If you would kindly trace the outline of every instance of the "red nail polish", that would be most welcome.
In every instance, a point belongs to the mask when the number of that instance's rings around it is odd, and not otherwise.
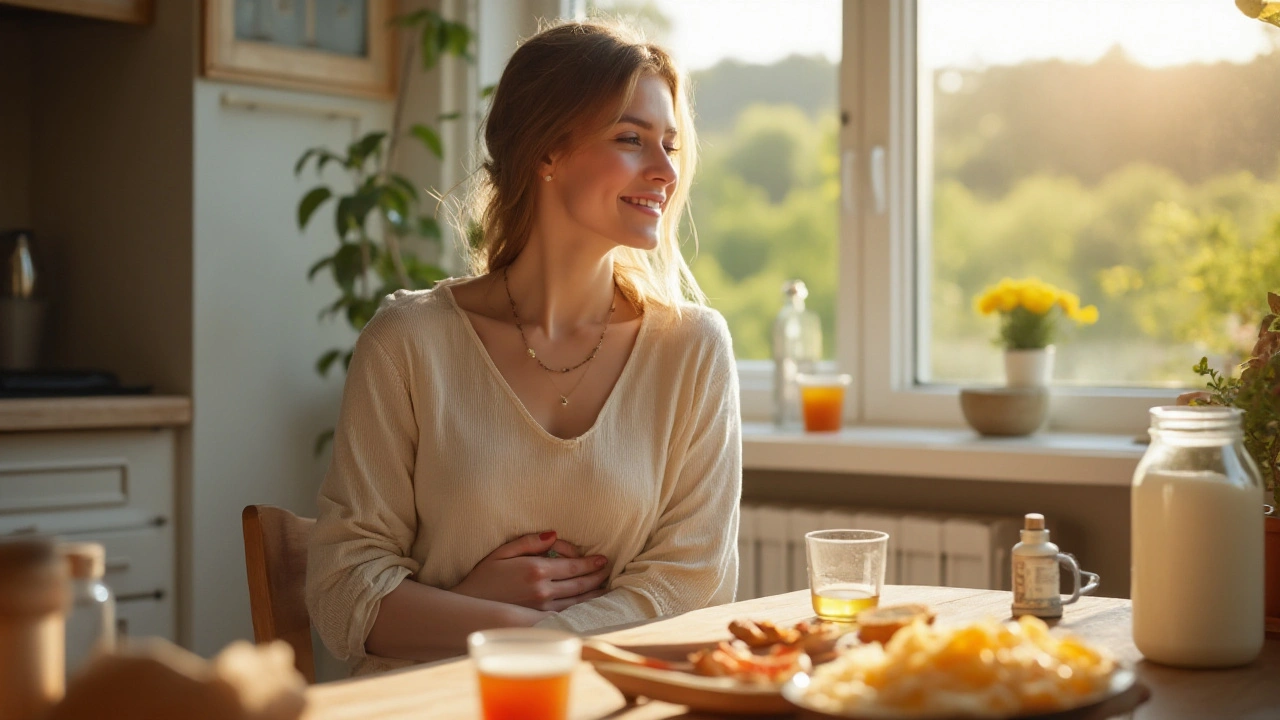
[[[543,533],[539,536],[542,541],[546,541],[555,538],[556,534],[555,531],[548,531]]]

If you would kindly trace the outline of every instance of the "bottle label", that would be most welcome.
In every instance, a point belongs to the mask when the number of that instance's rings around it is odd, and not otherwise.
[[[1059,566],[1056,556],[1032,557],[1015,556],[1013,572],[1013,605],[1016,610],[1028,611],[1037,614],[1061,615],[1061,597],[1059,593]]]

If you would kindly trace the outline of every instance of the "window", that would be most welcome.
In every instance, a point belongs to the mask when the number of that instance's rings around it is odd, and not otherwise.
[[[917,277],[927,300],[917,307],[918,381],[955,383],[998,379],[1000,363],[991,342],[993,320],[975,315],[970,299],[1003,276],[1036,275],[1082,296],[1101,310],[1098,325],[1078,330],[1058,345],[1057,376],[1060,383],[1099,386],[1184,385],[1190,380],[1189,367],[1204,354],[1228,365],[1264,314],[1266,289],[1280,288],[1280,139],[1273,120],[1280,115],[1280,30],[1251,20],[1227,3],[1210,0],[1176,2],[1077,0],[1068,9],[1060,3],[975,0],[920,0],[916,18]]]
[[[1205,354],[1228,366],[1261,316],[1267,288],[1280,287],[1280,139],[1269,119],[1280,113],[1278,30],[1248,19],[1228,3],[1080,1],[1067,10],[1060,3],[965,0],[850,0],[846,7],[846,53],[841,95],[854,120],[841,144],[854,208],[840,244],[863,286],[846,295],[860,321],[839,326],[854,329],[859,346],[841,352],[841,364],[860,365],[862,420],[946,425],[959,422],[953,387],[958,384],[998,381],[1001,369],[993,321],[975,315],[972,296],[1003,276],[1039,275],[1100,306],[1099,324],[1071,332],[1060,345],[1052,422],[1057,428],[1133,432],[1145,427],[1146,408],[1172,400],[1172,386],[1196,383],[1189,367]]]

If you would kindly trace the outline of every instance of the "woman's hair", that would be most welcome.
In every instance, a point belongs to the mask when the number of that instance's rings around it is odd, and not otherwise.
[[[651,302],[678,310],[681,299],[705,304],[705,298],[680,252],[677,234],[680,218],[685,209],[696,160],[696,143],[687,93],[687,81],[665,49],[643,41],[620,24],[592,21],[567,21],[547,28],[523,42],[511,57],[496,88],[482,129],[484,161],[475,178],[471,196],[462,209],[462,223],[472,237],[470,267],[473,273],[493,272],[509,266],[524,248],[534,227],[540,163],[551,153],[572,150],[575,144],[614,125],[630,102],[639,79],[649,73],[663,79],[671,90],[680,150],[673,159],[680,176],[660,220],[658,245],[653,252],[621,247],[614,250],[615,281],[626,297],[640,308]]]

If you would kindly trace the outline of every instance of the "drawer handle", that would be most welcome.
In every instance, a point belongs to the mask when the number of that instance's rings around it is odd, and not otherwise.
[[[127,602],[143,600],[149,600],[158,601],[164,599],[166,592],[162,589],[154,589],[156,590],[136,593],[122,594],[116,597],[117,602]]]
[[[5,534],[12,535],[43,534],[56,536],[61,535],[78,535],[92,533],[127,531],[142,528],[157,527],[163,527],[168,524],[168,518],[164,516],[155,516],[141,525],[129,525],[98,527],[67,529],[60,532],[42,531],[38,524],[23,526],[10,531]]]

